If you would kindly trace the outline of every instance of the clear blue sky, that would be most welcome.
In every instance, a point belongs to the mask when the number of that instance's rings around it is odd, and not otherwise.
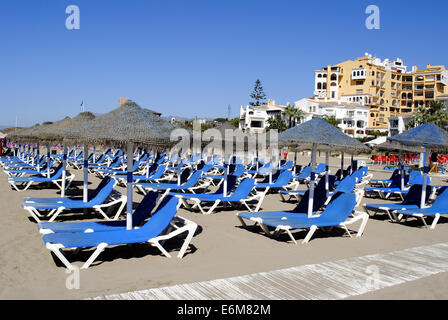
[[[160,111],[165,115],[172,114],[187,117],[226,117],[228,104],[232,106],[232,116],[238,115],[240,105],[248,105],[250,92],[256,79],[260,79],[267,95],[281,104],[312,95],[315,70],[327,64],[333,64],[357,57],[369,52],[383,58],[401,57],[408,66],[416,64],[423,68],[427,63],[447,65],[447,23],[448,1],[380,1],[328,0],[312,1],[250,0],[120,0],[3,0],[0,5],[1,64],[0,77],[1,125],[13,125],[18,115],[19,125],[27,126],[47,120],[58,120],[68,115],[73,117],[80,112],[80,104],[83,99],[89,112],[104,113],[116,107],[120,96],[130,97],[142,106]],[[381,10],[381,30],[368,30],[365,26],[365,9],[370,4],[376,4]],[[68,31],[65,26],[65,8],[72,3],[80,7],[81,29]]]

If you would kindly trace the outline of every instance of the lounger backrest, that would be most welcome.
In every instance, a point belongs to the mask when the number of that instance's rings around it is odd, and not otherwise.
[[[320,163],[317,167],[315,171],[316,174],[320,174],[324,172],[326,167],[325,163]]]
[[[151,217],[146,223],[142,225],[140,229],[134,231],[143,235],[149,239],[157,236],[164,231],[169,224],[173,219],[177,212],[177,207],[179,199],[173,196],[167,195],[161,202],[156,210]]]
[[[203,173],[207,173],[209,171],[213,168],[213,165],[211,164],[205,164],[199,169],[203,171]]]
[[[321,177],[315,188],[315,193],[321,191],[325,192],[326,191],[325,186],[325,176]],[[336,176],[334,175],[329,175],[329,180],[328,178],[329,184],[329,190],[331,191],[334,186],[334,184],[336,180]]]
[[[159,165],[154,173],[150,178],[153,180],[156,180],[161,178],[165,172],[166,170],[166,165]]]
[[[159,166],[155,163],[154,163],[150,165],[148,169],[148,176],[152,176],[158,167]]]
[[[347,176],[340,182],[334,191],[335,194],[339,192],[350,193],[352,192],[356,185],[357,181],[356,177],[351,176]]]
[[[292,178],[293,177],[293,173],[291,171],[287,170],[283,171],[282,171],[276,180],[272,187],[279,188],[284,186],[288,184]]]
[[[112,177],[108,176],[104,178],[103,178],[100,183],[97,187],[89,196],[89,201],[95,198],[102,189],[108,184]]]
[[[301,171],[303,166],[301,165],[295,165],[295,170],[296,174],[299,174]]]
[[[247,178],[246,178],[242,181],[241,181],[237,187],[234,192],[229,198],[230,198],[234,201],[238,201],[242,199],[246,199],[249,195],[250,193],[253,189],[255,185],[255,179]]]
[[[432,209],[441,209],[445,213],[448,207],[448,188],[444,188],[442,191],[436,198],[431,206]]]
[[[401,188],[401,174],[397,175],[393,178],[389,187],[392,188]],[[404,179],[404,185],[406,186],[408,183],[409,179],[409,175],[405,174]]]
[[[325,221],[331,221],[335,223],[341,223],[345,221],[350,215],[353,211],[356,205],[356,195],[353,193],[336,193],[332,198],[332,199],[325,209],[320,218],[325,219]]]
[[[311,173],[311,168],[310,166],[306,166],[300,173],[297,178],[298,179],[305,179],[309,177]]]
[[[197,170],[199,171],[195,171],[183,185],[182,183],[182,187],[186,188],[190,188],[195,186],[198,182],[201,177],[203,172],[202,170]]]
[[[228,175],[227,178],[227,194],[231,193],[231,192],[237,183],[237,179],[239,178],[233,175]],[[224,190],[224,182],[223,182],[214,194],[223,194]]]
[[[94,205],[98,205],[103,204],[112,192],[115,184],[115,182],[112,178],[110,181],[108,181],[106,185],[97,193],[96,197],[92,198],[89,202],[89,205],[93,206]]]
[[[294,161],[287,161],[286,163],[281,166],[281,170],[288,170],[292,168],[294,163],[292,162]]]
[[[190,175],[191,175],[191,170],[192,172],[191,168],[187,168],[183,170],[180,176],[180,184],[184,184],[187,180]]]
[[[241,164],[237,164],[235,169],[233,173],[232,174],[233,176],[240,177],[244,174],[245,170],[245,166]]]
[[[133,224],[134,226],[138,226],[142,225],[145,220],[151,216],[151,214],[155,207],[161,196],[161,194],[157,192],[153,191],[149,191],[142,200],[139,204],[135,210],[132,215]]]
[[[55,169],[53,173],[50,177],[52,180],[56,180],[60,178],[62,175],[63,167],[63,163],[61,162]]]
[[[414,170],[410,172],[409,175],[409,180],[413,180],[419,176],[422,176],[422,174],[420,170]]]
[[[408,192],[405,196],[403,202],[400,204],[407,205],[416,205],[420,206],[421,199],[422,185],[420,184],[415,184],[410,187],[410,188]],[[432,188],[429,184],[426,188],[426,194],[425,203],[427,202],[431,194]]]

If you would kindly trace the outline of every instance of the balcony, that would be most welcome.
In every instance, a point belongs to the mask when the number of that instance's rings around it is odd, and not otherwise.
[[[365,80],[367,75],[367,73],[365,69],[364,68],[360,69],[362,68],[358,69],[353,69],[352,72],[352,80]]]

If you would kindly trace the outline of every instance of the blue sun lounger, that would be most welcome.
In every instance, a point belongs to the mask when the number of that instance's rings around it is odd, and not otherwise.
[[[158,248],[166,257],[172,257],[162,245],[165,241],[187,232],[187,235],[177,257],[182,258],[186,251],[197,228],[197,224],[181,217],[176,217],[178,203],[178,199],[168,196],[162,202],[157,210],[146,223],[137,229],[125,230],[107,231],[84,233],[55,233],[43,235],[43,240],[47,248],[55,254],[65,266],[68,270],[73,270],[74,266],[68,261],[62,250],[65,249],[78,249],[95,247],[96,249],[89,258],[80,269],[86,269],[93,263],[101,252],[108,246],[132,244],[137,243],[147,243]]]
[[[206,188],[209,184],[208,183],[202,184],[198,184],[202,175],[202,171],[198,170],[193,173],[187,180],[181,178],[181,184],[179,185],[176,183],[138,183],[134,185],[145,195],[149,190],[156,191],[164,191],[162,198],[164,198],[169,192],[173,191],[180,191],[185,192],[187,191],[191,193],[195,193],[194,190]],[[191,171],[188,167],[184,172],[189,172]]]
[[[386,199],[387,199],[392,195],[398,195],[403,201],[404,199],[404,195],[406,195],[409,191],[410,187],[415,184],[423,184],[423,177],[424,176],[420,175],[412,179],[413,180],[409,179],[408,184],[407,186],[405,183],[405,188],[401,190],[400,186],[389,187],[385,188],[365,188],[366,191],[370,191],[377,192],[381,198]],[[427,183],[427,185],[429,185],[431,181],[431,177],[426,177]]]
[[[303,229],[309,229],[307,234],[302,243],[308,243],[314,233],[318,228],[335,227],[343,227],[350,237],[352,236],[347,226],[361,220],[361,225],[357,233],[357,237],[360,237],[363,233],[366,225],[369,218],[368,214],[361,212],[353,212],[357,202],[355,194],[349,193],[338,193],[325,209],[320,216],[310,218],[305,215],[296,215],[292,216],[279,214],[275,217],[269,217],[261,220],[251,219],[260,225],[265,233],[270,237],[278,237],[282,232],[286,232],[294,243],[297,243],[290,230]],[[238,217],[244,226],[246,226],[242,216],[238,213]],[[272,235],[267,227],[272,227],[275,229]]]
[[[416,209],[420,208],[420,204],[422,188],[422,185],[416,184],[411,186],[408,193],[404,197],[403,201],[400,203],[379,203],[375,204],[371,203],[367,203],[363,205],[365,210],[368,214],[372,213],[372,217],[373,216],[380,212],[386,212],[389,217],[391,221],[397,221],[397,217],[393,212],[396,210],[403,210]],[[428,201],[432,191],[432,187],[427,185],[426,190],[426,202]]]
[[[37,175],[30,176],[24,177],[8,177],[8,181],[14,189],[20,192],[22,191],[26,191],[32,184],[37,183],[54,183],[60,190],[63,186],[59,184],[62,182],[62,171],[63,173],[62,162],[54,171],[49,177],[42,176],[41,174]],[[72,174],[66,177],[67,182],[66,189],[70,184],[75,176]],[[24,189],[19,189],[18,185],[24,185]]]
[[[276,190],[287,187],[293,178],[293,174],[292,171],[286,170],[285,171],[281,171],[278,176],[272,183],[266,182],[257,182],[255,185],[255,189],[259,190],[260,189],[264,189],[266,194],[269,190]],[[266,179],[269,180],[269,178]]]
[[[33,201],[35,202],[28,201],[23,203],[22,206],[37,222],[41,222],[40,218],[44,216],[49,217],[50,222],[55,220],[64,210],[77,209],[93,209],[102,215],[106,220],[117,220],[123,209],[126,203],[127,197],[122,195],[118,192],[113,190],[116,183],[114,180],[109,180],[92,199],[86,202],[82,200],[74,200],[67,198],[63,198],[59,201],[46,198],[41,201]],[[119,208],[112,219],[102,210],[112,208],[117,204],[121,204]]]
[[[39,232],[43,234],[56,233],[79,232],[96,232],[107,231],[126,230],[126,220],[117,220],[115,221],[93,221],[71,222],[41,222],[37,225]],[[150,191],[148,192],[132,214],[133,223],[134,227],[140,227],[151,215],[158,202],[162,201],[159,193]]]
[[[430,217],[434,218],[431,224],[430,229],[434,229],[442,214],[443,215],[448,214],[448,189],[446,186],[436,198],[430,207],[424,208],[411,209],[403,210],[398,210],[394,211],[394,214],[397,215],[397,220],[401,221],[404,216],[406,222],[409,217],[413,217],[421,219],[424,225],[424,226],[428,228],[425,218]]]
[[[175,196],[180,199],[182,205],[189,209],[193,209],[197,207],[203,214],[211,214],[220,203],[236,204],[234,203],[243,204],[249,211],[253,211],[247,203],[254,200],[259,200],[255,206],[255,211],[258,211],[264,196],[264,193],[259,193],[251,196],[251,193],[255,185],[255,180],[250,178],[246,178],[240,182],[233,193],[225,197],[222,192],[213,194],[198,194],[176,193],[168,193],[171,195]],[[206,212],[200,202],[212,203],[211,207]],[[187,202],[192,201],[192,206]]]
[[[303,197],[308,190],[308,189],[304,190],[280,190],[279,192],[281,196],[282,200],[286,201],[285,196],[288,195],[290,196],[288,200],[289,201],[293,197],[294,197],[298,200]],[[325,179],[323,176],[319,181],[315,189],[315,193],[324,192],[326,192],[325,185]],[[332,175],[329,175],[329,180],[328,178],[329,186],[329,190],[333,190],[335,179],[336,181],[336,176]]]

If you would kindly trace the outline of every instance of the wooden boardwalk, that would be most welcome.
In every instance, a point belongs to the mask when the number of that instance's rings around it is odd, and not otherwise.
[[[170,299],[193,300],[225,300],[234,299],[238,300],[299,299],[342,299],[358,295],[448,271],[448,243],[440,243],[432,245],[412,248],[384,254],[376,254],[350,258],[329,262],[301,266],[228,278],[162,287],[111,295],[99,296],[91,299],[105,299],[109,300],[120,299],[135,299],[139,300],[148,299],[165,300]]]

